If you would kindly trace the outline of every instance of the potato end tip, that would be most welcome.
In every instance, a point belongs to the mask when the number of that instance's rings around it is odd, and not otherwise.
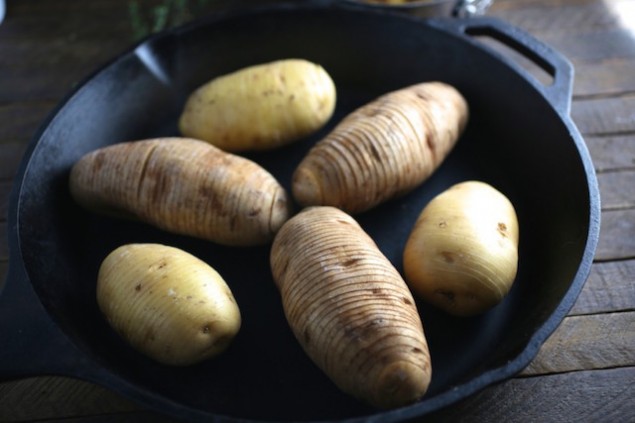
[[[293,175],[292,188],[292,193],[296,201],[304,207],[324,205],[324,197],[321,184],[320,183],[311,170],[300,166]]]
[[[269,230],[274,236],[288,219],[289,220],[293,213],[292,203],[285,189],[281,188],[277,189],[272,201],[269,225]]]
[[[429,365],[422,365],[415,363],[401,361],[391,364],[382,371],[379,377],[374,402],[377,407],[384,409],[389,409],[403,406],[414,403],[422,398],[427,391],[430,381],[430,369]]]

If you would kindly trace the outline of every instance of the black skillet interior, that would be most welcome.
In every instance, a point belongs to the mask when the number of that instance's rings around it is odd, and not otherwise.
[[[92,364],[112,375],[99,383],[122,390],[117,381],[126,380],[126,390],[149,405],[187,417],[217,415],[260,420],[326,420],[376,416],[378,412],[339,392],[304,354],[288,328],[268,266],[269,247],[243,249],[222,247],[200,240],[169,234],[142,224],[102,217],[81,209],[69,198],[67,179],[70,166],[85,153],[110,143],[177,134],[176,119],[186,97],[196,86],[213,77],[255,63],[297,56],[322,64],[332,76],[339,92],[336,114],[323,132],[279,151],[250,155],[289,187],[290,174],[309,146],[354,108],[387,91],[421,81],[440,80],[453,84],[467,97],[472,113],[467,131],[441,168],[415,192],[356,217],[400,271],[402,247],[416,216],[431,197],[456,182],[476,178],[490,183],[506,194],[517,207],[521,232],[519,276],[509,296],[490,312],[475,318],[452,318],[423,303],[418,303],[432,355],[433,377],[429,392],[421,403],[405,409],[408,416],[420,414],[519,371],[572,304],[588,271],[590,233],[597,200],[593,196],[595,180],[588,168],[588,159],[575,129],[522,74],[455,29],[457,23],[441,20],[428,23],[405,17],[328,8],[283,7],[222,18],[216,17],[152,38],[112,62],[71,95],[39,135],[31,151],[19,191],[19,246],[28,278],[51,318]],[[230,284],[243,314],[243,328],[228,351],[217,359],[189,368],[172,368],[155,364],[133,351],[111,332],[97,310],[95,295],[96,272],[102,259],[114,248],[130,242],[157,242],[177,246],[202,258],[218,270]]]

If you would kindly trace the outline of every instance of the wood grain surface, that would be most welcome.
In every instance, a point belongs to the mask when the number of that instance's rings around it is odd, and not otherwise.
[[[575,76],[571,116],[583,135],[597,170],[602,200],[602,217],[600,239],[591,273],[573,309],[543,346],[534,361],[516,377],[490,387],[450,407],[426,416],[425,422],[635,422],[635,0],[495,0],[487,15],[500,18],[528,32],[563,53],[575,66]],[[150,26],[148,15],[131,17],[130,1],[116,0],[9,1],[6,19],[0,26],[0,286],[6,278],[8,256],[6,216],[9,192],[21,157],[39,125],[66,94],[98,67],[131,45]],[[173,419],[158,415],[100,386],[64,377],[42,376],[0,382],[0,422],[106,422],[167,422]],[[143,12],[163,2],[146,0],[136,2]],[[193,17],[190,11],[179,16],[183,21]],[[221,3],[210,1],[207,7]]]

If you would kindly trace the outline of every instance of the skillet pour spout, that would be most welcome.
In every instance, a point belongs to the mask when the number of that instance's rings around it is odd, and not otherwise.
[[[562,55],[520,30],[498,20],[483,17],[421,19],[414,16],[348,7],[288,4],[215,15],[145,39],[94,72],[59,104],[35,135],[23,159],[11,193],[8,218],[10,261],[8,277],[0,297],[0,378],[55,374],[85,379],[104,386],[154,410],[188,421],[401,421],[418,418],[467,397],[489,385],[510,378],[527,365],[573,305],[589,273],[599,233],[599,197],[596,177],[585,143],[569,115],[574,68]],[[210,78],[253,64],[298,56],[322,65],[334,79],[338,94],[336,110],[325,132],[355,108],[389,91],[419,82],[439,80],[455,86],[467,99],[471,113],[467,129],[448,158],[426,182],[409,194],[356,217],[399,272],[403,246],[421,209],[438,193],[461,180],[478,179],[493,185],[514,203],[520,224],[519,271],[514,286],[504,301],[485,314],[467,320],[448,316],[422,302],[417,303],[430,349],[433,374],[428,392],[418,403],[392,410],[376,410],[342,393],[308,359],[290,332],[268,265],[269,247],[233,248],[172,234],[138,223],[92,214],[72,202],[67,185],[70,167],[87,152],[119,142],[178,134],[177,120],[187,96]],[[95,298],[96,271],[108,253],[124,243],[155,242],[180,247],[212,265],[230,285],[243,316],[243,327],[228,350],[213,360],[183,368],[160,365],[135,352],[115,334],[98,311]],[[250,155],[289,189],[293,169],[324,131],[279,151]],[[485,40],[494,41],[526,58],[550,77],[547,84]]]

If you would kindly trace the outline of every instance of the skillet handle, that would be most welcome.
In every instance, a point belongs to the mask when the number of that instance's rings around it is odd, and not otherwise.
[[[573,88],[574,68],[570,61],[560,53],[523,30],[508,24],[499,19],[486,17],[459,19],[444,22],[453,26],[463,34],[472,38],[484,37],[495,41],[519,54],[530,61],[549,76],[551,80],[547,82],[541,81],[528,70],[503,54],[497,52],[492,48],[495,54],[500,54],[500,58],[514,68],[550,101],[556,110],[568,116],[570,111]]]
[[[48,315],[28,280],[25,272],[21,265],[12,259],[9,263],[6,281],[0,295],[0,379],[8,379],[47,374],[54,374],[70,376],[81,375],[87,367],[87,362],[83,356],[54,323]]]

